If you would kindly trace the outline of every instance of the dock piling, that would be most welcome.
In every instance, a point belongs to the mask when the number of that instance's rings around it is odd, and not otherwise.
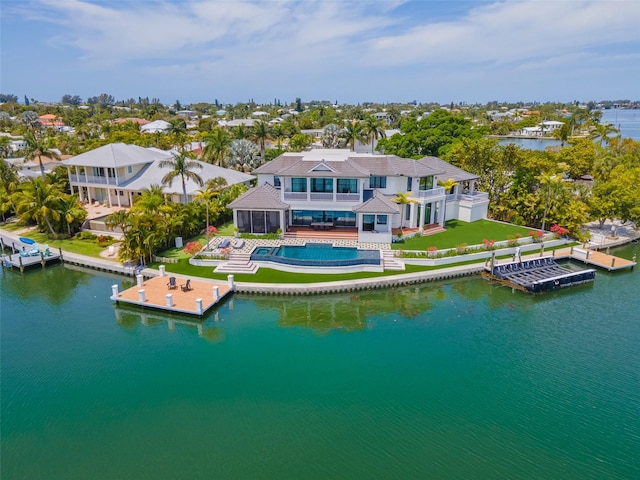
[[[144,278],[142,274],[137,274],[136,276],[137,282],[137,286],[139,287],[143,287],[144,285]]]
[[[139,302],[145,302],[146,300],[145,295],[145,291],[144,289],[140,289],[139,291],[138,289],[138,298]]]
[[[113,297],[117,299],[119,294],[119,287],[117,284],[113,284],[111,288],[112,288],[112,297]]]
[[[231,290],[235,290],[234,277],[235,276],[231,274],[229,275],[228,276],[228,283],[229,287]]]
[[[196,310],[198,314],[198,315],[202,315],[203,311],[203,303],[202,298],[198,298],[195,300],[196,304]]]
[[[216,302],[219,300],[219,288],[218,286],[214,286],[212,287],[213,293],[213,297]]]
[[[165,295],[166,301],[166,306],[170,308],[173,307],[173,295],[169,293]]]
[[[166,274],[166,269],[165,265],[160,265],[159,267],[160,277],[164,277]]]

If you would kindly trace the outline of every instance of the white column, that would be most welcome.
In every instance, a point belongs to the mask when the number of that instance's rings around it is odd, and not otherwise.
[[[117,298],[119,294],[119,288],[117,284],[113,284],[111,288],[112,288],[112,298]]]
[[[145,302],[146,300],[145,295],[145,291],[144,289],[140,289],[139,291],[138,289],[138,298],[140,302]]]
[[[167,294],[165,295],[166,301],[166,306],[170,308],[173,307],[173,295],[171,294]]]
[[[202,314],[203,312],[203,307],[202,302],[203,302],[201,298],[197,298],[195,301],[196,303],[196,311],[198,314]]]
[[[136,277],[137,282],[137,286],[140,287],[144,286],[144,278],[142,274],[137,274]]]
[[[216,303],[219,299],[219,287],[217,286],[213,286],[212,288],[213,294],[213,298]]]
[[[229,275],[228,276],[228,283],[229,287],[231,290],[235,290],[234,277],[235,276],[231,274]]]
[[[165,265],[160,265],[159,267],[160,277],[162,277],[166,276],[166,269]]]
[[[425,207],[425,203],[421,203],[420,205],[420,209],[419,228],[420,232],[423,232],[424,228]]]

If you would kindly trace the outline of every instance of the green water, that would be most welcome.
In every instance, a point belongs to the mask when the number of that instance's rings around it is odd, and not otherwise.
[[[236,296],[200,323],[161,313],[114,307],[108,299],[113,282],[125,286],[128,279],[59,267],[25,273],[5,272],[0,276],[1,306],[1,479],[8,479],[341,478],[588,479],[640,479],[640,272],[598,273],[595,284],[533,297],[474,278],[382,291],[314,297],[270,297]],[[640,248],[633,246],[616,252],[628,258]]]

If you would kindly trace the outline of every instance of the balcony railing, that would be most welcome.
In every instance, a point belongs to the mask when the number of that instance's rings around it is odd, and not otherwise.
[[[106,184],[112,185],[116,186],[117,185],[115,177],[94,176],[90,175],[80,175],[72,174],[70,177],[72,182],[81,183]]]
[[[472,194],[461,194],[449,195],[446,197],[448,201],[463,201],[473,203],[488,201],[488,193],[484,192],[475,192]]]
[[[300,201],[323,202],[360,202],[360,193],[335,193],[335,197],[333,192],[292,192],[284,191],[284,201]]]
[[[444,195],[445,191],[443,187],[437,187],[432,189],[426,190],[420,190],[418,191],[416,196],[419,198],[428,198],[440,196]]]

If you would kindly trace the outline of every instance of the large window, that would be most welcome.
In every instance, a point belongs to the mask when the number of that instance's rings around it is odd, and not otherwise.
[[[388,220],[388,216],[386,215],[377,215],[377,223],[380,225],[386,225]]]
[[[311,178],[311,192],[320,193],[333,192],[333,178]]]
[[[357,193],[357,179],[348,179],[342,178],[337,180],[337,193]]]
[[[420,180],[419,186],[419,190],[423,191],[425,190],[429,190],[433,189],[433,176],[430,176],[426,177],[421,177]]]
[[[292,188],[292,192],[306,192],[307,190],[307,179],[305,178],[292,178],[291,181]]]
[[[407,186],[406,190],[409,191],[413,190],[412,189],[412,177],[407,177]]]
[[[280,214],[276,211],[259,211],[237,210],[237,226],[240,232],[245,233],[275,233],[280,227]]]
[[[354,212],[350,211],[309,210],[293,210],[292,213],[291,224],[295,226],[308,226],[313,222],[333,222],[335,227],[356,227],[356,216]]]
[[[369,182],[370,188],[386,188],[387,178],[384,176],[371,176]]]

